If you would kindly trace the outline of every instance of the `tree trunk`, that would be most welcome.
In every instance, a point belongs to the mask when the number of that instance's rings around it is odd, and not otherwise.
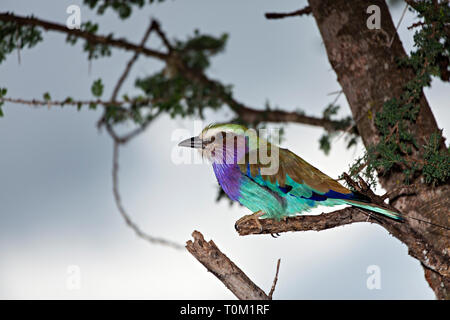
[[[397,67],[396,58],[407,57],[397,33],[385,1],[373,0],[368,1],[326,0],[308,0],[322,37],[330,63],[335,71],[350,106],[353,117],[357,123],[357,128],[366,147],[379,141],[380,135],[374,124],[374,115],[381,110],[384,102],[394,97],[399,97],[405,85],[415,75],[411,69]],[[450,274],[449,265],[450,257],[449,234],[448,230],[407,218],[405,224],[394,223],[384,226],[390,233],[408,246],[409,254],[420,261],[425,271],[425,277],[438,299],[450,299]],[[443,225],[449,226],[450,189],[448,184],[437,187],[426,185],[419,181],[416,195],[400,197],[391,203],[408,217],[413,217]],[[424,144],[434,132],[438,131],[437,123],[425,97],[422,95],[420,112],[412,130],[419,145]],[[366,22],[370,15],[366,11],[370,5],[376,5],[380,8],[381,18],[381,29],[368,30]],[[385,176],[379,176],[381,185],[389,192],[403,182],[398,171]]]

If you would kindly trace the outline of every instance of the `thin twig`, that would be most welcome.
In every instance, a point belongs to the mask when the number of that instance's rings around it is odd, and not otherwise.
[[[172,241],[161,238],[151,236],[141,230],[136,223],[135,224],[127,213],[122,204],[120,195],[119,190],[118,173],[119,167],[119,143],[116,141],[114,141],[113,146],[113,167],[112,171],[113,185],[113,193],[115,202],[118,209],[121,215],[128,226],[133,229],[137,236],[153,244],[164,245],[176,249],[181,250],[185,248],[181,245]]]
[[[340,140],[344,135],[349,133],[353,128],[357,127],[357,125],[362,119],[366,114],[367,111],[370,110],[370,105],[369,105],[364,108],[363,109],[360,114],[354,121],[355,122],[351,124],[341,132],[339,136],[337,136],[336,140],[333,141],[337,141],[336,142]],[[343,90],[342,91],[343,93]]]
[[[112,92],[111,101],[116,101],[117,96],[120,90],[120,89],[128,75],[133,65],[137,60],[141,52],[136,51],[133,56],[128,62],[122,74],[116,84]],[[152,20],[143,37],[140,44],[140,47],[143,48],[151,33],[154,28],[155,22]],[[104,124],[106,117],[106,109],[104,113],[97,123],[97,127],[100,128]],[[114,133],[111,133],[112,129],[111,126],[108,131],[114,137],[118,136]]]
[[[394,35],[392,37],[388,46],[390,48],[395,38],[398,33],[398,30],[401,23],[404,17],[406,12],[409,5],[408,3],[407,3],[397,24]]]
[[[18,40],[17,46],[17,51],[18,63],[20,66],[21,62],[21,58],[20,49],[22,38],[20,38],[20,44]],[[16,35],[17,39],[19,39],[19,37],[18,33],[19,29],[17,27],[16,31]]]
[[[278,259],[276,270],[275,278],[274,278],[272,286],[270,291],[268,295],[271,300],[272,300],[272,297],[275,290],[278,279],[279,270],[280,266],[281,259]]]
[[[127,142],[140,133],[143,132],[151,120],[148,120],[138,128],[130,133],[122,137],[119,137],[109,122],[106,122],[107,131],[113,140],[113,192],[116,205],[120,213],[129,227],[134,230],[137,235],[142,238],[153,244],[169,246],[179,250],[184,248],[183,246],[172,241],[152,236],[142,231],[137,224],[133,222],[125,210],[121,202],[121,197],[120,197],[118,181],[119,159],[119,145]],[[140,51],[136,51],[127,64],[125,69],[118,81],[114,89],[111,97],[111,101],[115,101],[119,91],[122,85],[129,73],[133,65],[139,56]],[[140,44],[140,47],[143,48],[153,29],[154,30],[157,23],[153,20],[148,27]],[[99,122],[99,123],[104,122],[105,114],[104,114]]]
[[[335,105],[338,100],[342,94],[343,92],[343,90],[340,90],[337,94],[333,102],[332,101],[332,105]]]
[[[170,55],[173,50],[173,48],[167,37],[164,32],[163,32],[159,23],[157,20],[153,20],[153,27],[155,31],[156,31],[163,43],[166,47],[168,51],[169,55]]]
[[[128,62],[125,69],[122,74],[115,86],[110,100],[115,101],[116,99],[118,94],[121,87],[128,75],[131,69],[131,68],[138,58],[140,54],[140,51],[136,51],[133,56]],[[155,27],[155,21],[151,21],[149,26],[146,31],[140,43],[140,48],[143,48],[150,35],[152,31]]]
[[[17,104],[22,104],[32,106],[63,106],[67,105],[72,106],[86,105],[95,104],[100,105],[106,108],[116,108],[122,111],[128,110],[120,107],[127,104],[138,104],[143,105],[150,104],[156,101],[152,99],[132,99],[128,101],[121,100],[123,101],[102,100],[98,99],[94,100],[74,100],[70,99],[60,100],[50,100],[30,99],[26,99],[5,97],[1,97],[0,101],[12,103]]]

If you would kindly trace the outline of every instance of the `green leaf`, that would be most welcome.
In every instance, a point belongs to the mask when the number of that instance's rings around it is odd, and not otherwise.
[[[327,156],[329,153],[331,148],[330,137],[328,134],[323,134],[319,141],[319,147]]]
[[[92,83],[91,91],[94,96],[99,97],[103,94],[103,91],[104,87],[101,79],[97,79],[99,80],[94,81],[93,85]]]
[[[50,101],[51,100],[51,96],[50,96],[49,92],[45,92],[43,95],[43,99],[46,101]]]

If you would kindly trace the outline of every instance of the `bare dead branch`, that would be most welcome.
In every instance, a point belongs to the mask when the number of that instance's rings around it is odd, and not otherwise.
[[[265,16],[268,19],[281,19],[283,18],[297,16],[308,15],[312,13],[311,7],[307,6],[302,9],[293,12],[287,13],[266,13]]]
[[[189,240],[186,244],[186,248],[192,255],[224,284],[238,299],[245,300],[270,300],[270,297],[261,289],[238,267],[224,254],[219,249],[213,241],[206,242],[202,234],[198,231],[194,231],[192,234],[194,241]]]

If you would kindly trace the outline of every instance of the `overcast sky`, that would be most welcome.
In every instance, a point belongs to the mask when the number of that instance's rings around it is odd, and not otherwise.
[[[5,116],[0,122],[0,298],[50,298],[225,299],[234,297],[222,284],[188,253],[150,244],[138,238],[126,227],[113,202],[111,174],[112,143],[108,135],[95,129],[101,111],[77,111],[72,108],[34,108],[6,103],[3,108]],[[190,239],[193,230],[201,231],[207,240],[211,239],[258,285],[268,292],[272,283],[277,259],[281,258],[279,281],[274,295],[276,299],[385,299],[396,298],[433,299],[434,295],[426,282],[419,262],[406,254],[408,248],[377,225],[357,224],[320,232],[287,233],[276,239],[266,235],[239,237],[234,229],[234,222],[249,211],[245,208],[216,202],[217,184],[210,165],[177,165],[170,159],[177,142],[171,138],[175,130],[185,128],[193,134],[193,119],[171,119],[165,116],[159,119],[141,135],[121,150],[120,179],[123,202],[133,219],[148,233],[183,243]],[[33,14],[41,18],[65,24],[67,7],[72,4],[80,4],[82,21],[93,20],[100,22],[100,33],[124,37],[135,43],[139,42],[148,24],[149,17],[157,17],[170,37],[183,39],[196,29],[215,35],[227,32],[230,37],[225,52],[213,59],[209,75],[233,86],[235,98],[250,106],[262,108],[266,100],[287,110],[301,108],[318,117],[333,97],[327,94],[341,89],[329,64],[318,30],[312,17],[293,18],[270,22],[263,17],[267,11],[292,11],[306,5],[305,1],[171,0],[133,12],[131,19],[121,21],[110,11],[98,18],[78,1],[45,1],[3,0],[1,9],[23,15]],[[48,90],[54,100],[68,97],[91,99],[90,86],[100,76],[105,84],[105,97],[109,96],[131,53],[113,49],[112,57],[93,61],[90,74],[87,60],[80,43],[76,47],[67,46],[64,34],[44,33],[44,41],[32,49],[22,51],[20,66],[14,52],[0,66],[0,87],[8,87],[8,97],[40,98]],[[283,145],[332,177],[338,177],[362,151],[362,146],[346,151],[344,139],[336,140],[328,157],[317,149],[322,129],[288,124]],[[448,86],[436,79],[426,94],[439,125],[448,137],[450,127]],[[140,57],[121,92],[136,93],[132,79],[150,74],[162,67],[159,62]],[[406,29],[415,19],[409,11],[398,31],[407,51],[411,49],[413,32]],[[366,283],[368,266],[379,266],[381,273],[381,289],[368,290]],[[71,266],[80,271],[80,288],[72,291],[69,285]],[[230,119],[231,113],[208,114],[204,124]],[[341,116],[350,113],[344,96],[338,101],[342,106]],[[391,12],[396,23],[403,9],[401,5]],[[150,41],[150,45],[159,46],[158,41]]]

